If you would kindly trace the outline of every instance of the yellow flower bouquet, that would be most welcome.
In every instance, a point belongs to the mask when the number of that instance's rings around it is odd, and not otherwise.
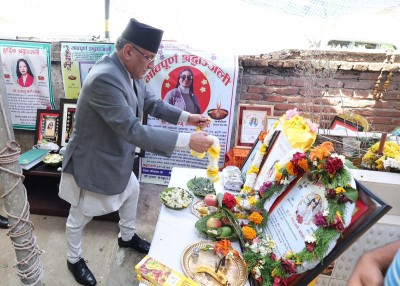
[[[378,155],[379,142],[378,142],[371,146],[365,154],[362,159],[362,167],[373,170],[387,170],[391,171],[400,172],[400,146],[396,142],[390,141],[386,141],[383,150],[383,155],[381,156]]]

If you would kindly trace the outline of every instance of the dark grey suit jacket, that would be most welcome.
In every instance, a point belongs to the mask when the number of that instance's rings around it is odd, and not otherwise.
[[[115,52],[108,56],[104,56],[95,64],[86,78],[79,97],[75,115],[74,130],[65,152],[63,162],[63,172],[72,174],[79,187],[99,194],[112,195],[119,194],[123,192],[129,180],[133,167],[136,146],[150,152],[169,157],[173,152],[177,139],[178,133],[158,128],[142,125],[140,119],[144,111],[153,116],[174,124],[177,123],[182,110],[166,103],[156,97],[145,88],[144,80],[135,80],[138,93],[136,97],[132,87],[130,77]],[[135,115],[137,109],[139,114]]]

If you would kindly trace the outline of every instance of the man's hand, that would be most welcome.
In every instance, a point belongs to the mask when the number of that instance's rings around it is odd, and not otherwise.
[[[190,125],[199,127],[202,129],[206,127],[208,127],[209,122],[209,118],[203,115],[197,114],[190,114],[188,120],[188,122]]]
[[[211,138],[207,137],[207,133],[202,131],[199,131],[192,133],[190,137],[189,148],[199,153],[202,153],[206,151],[210,148],[213,143],[213,141]]]
[[[348,280],[348,286],[377,286],[383,285],[384,275],[392,262],[396,254],[400,247],[400,239],[385,245],[369,251],[363,254],[358,261],[351,275]]]

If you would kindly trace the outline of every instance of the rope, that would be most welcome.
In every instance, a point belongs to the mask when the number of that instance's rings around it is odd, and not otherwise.
[[[7,212],[4,206],[4,209],[8,217],[14,218],[17,222],[10,226],[7,235],[10,236],[15,251],[27,251],[28,253],[25,258],[17,262],[14,266],[23,286],[32,286],[37,284],[43,276],[43,269],[40,263],[39,256],[44,252],[38,248],[36,241],[36,237],[31,235],[28,239],[24,239],[20,243],[14,242],[20,237],[31,234],[34,228],[33,223],[29,221],[29,204],[27,198],[26,189],[22,182],[24,178],[21,167],[18,173],[4,166],[7,165],[11,165],[17,161],[21,153],[21,149],[18,143],[14,140],[10,140],[6,142],[6,146],[0,151],[0,170],[10,174],[18,178],[15,184],[0,197],[4,198],[11,194],[21,182],[24,194],[24,206],[20,216],[15,216]],[[0,97],[0,106],[7,132],[8,138],[12,138],[5,111],[2,94]],[[28,284],[22,282],[22,280],[31,280],[35,282]]]

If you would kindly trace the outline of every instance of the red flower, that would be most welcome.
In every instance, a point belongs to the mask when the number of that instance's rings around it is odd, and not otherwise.
[[[324,169],[330,174],[332,175],[336,174],[336,173],[339,169],[343,167],[343,162],[337,157],[328,157],[326,160],[326,165]]]
[[[272,260],[275,261],[277,260],[277,258],[276,254],[272,253],[269,254],[271,255],[269,255]]]
[[[327,227],[328,225],[327,218],[322,215],[321,213],[316,213],[314,217],[314,221],[313,221],[316,226],[319,227]]]
[[[230,210],[235,207],[237,203],[236,200],[235,196],[227,192],[225,192],[222,201],[223,205],[224,205]]]
[[[293,157],[291,161],[296,165],[298,165],[298,162],[302,160],[302,159],[306,159],[307,157],[305,153],[297,152],[293,155]]]
[[[279,277],[280,276],[276,276],[274,277],[273,286],[287,285],[288,281],[287,278]]]
[[[307,242],[304,244],[306,244],[306,248],[309,252],[313,252],[315,247],[315,243],[311,243]]]
[[[267,181],[263,183],[264,184],[260,186],[259,192],[259,196],[262,198],[266,191],[272,186],[272,182],[268,181]]]
[[[336,216],[335,220],[332,222],[331,227],[336,229],[339,232],[343,232],[344,228],[344,224],[341,218],[337,216]]]
[[[336,197],[336,193],[335,189],[329,189],[327,192],[327,197],[331,199],[334,199]]]
[[[291,260],[288,259],[288,260],[282,258],[281,263],[281,265],[284,271],[289,274],[293,274],[297,273],[296,271],[296,267],[295,263]]]

